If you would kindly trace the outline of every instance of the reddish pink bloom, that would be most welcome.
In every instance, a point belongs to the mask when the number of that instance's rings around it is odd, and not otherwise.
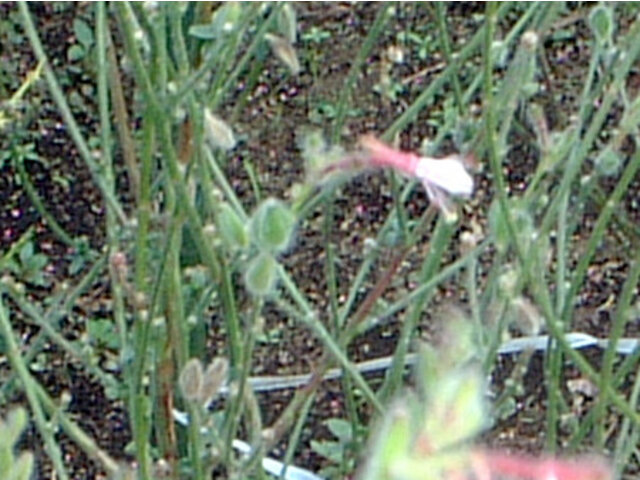
[[[592,456],[581,457],[572,459],[558,459],[550,457],[535,458],[529,456],[515,455],[494,451],[478,451],[473,456],[473,464],[477,480],[492,480],[498,478],[525,480],[609,480],[613,478],[611,469],[602,459]]]
[[[423,184],[431,201],[446,214],[450,214],[451,208],[449,196],[470,196],[473,190],[473,179],[465,169],[462,157],[458,155],[451,155],[441,159],[429,157],[422,157],[414,153],[397,150],[380,141],[371,135],[364,135],[359,142],[365,151],[349,157],[344,161],[329,167],[326,171],[353,166],[391,168],[411,177],[418,178]]]

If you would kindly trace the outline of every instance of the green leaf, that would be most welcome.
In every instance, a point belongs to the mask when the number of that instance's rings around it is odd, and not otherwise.
[[[29,263],[30,260],[33,255],[34,248],[32,243],[33,242],[29,241],[24,244],[19,253],[19,256],[20,262],[23,266]]]
[[[189,35],[202,40],[211,40],[215,39],[218,33],[215,26],[212,24],[202,24],[200,25],[193,25],[189,28],[188,33]]]
[[[93,344],[103,346],[109,349],[115,350],[120,347],[120,343],[118,334],[114,324],[111,320],[103,319],[91,319],[87,324],[87,331]]]
[[[599,154],[595,161],[595,166],[599,175],[604,176],[615,176],[620,171],[623,162],[621,157],[616,151],[609,147],[608,147]]]
[[[351,441],[353,437],[352,424],[346,420],[338,418],[329,418],[325,423],[333,435],[340,440],[341,443],[347,443]]]
[[[79,43],[83,46],[85,51],[89,49],[93,45],[94,41],[93,31],[86,22],[79,18],[75,18],[73,22],[73,26],[74,34]]]
[[[312,450],[317,454],[337,464],[341,463],[344,453],[344,446],[337,442],[325,441],[319,441],[311,440],[311,446]]]
[[[67,58],[69,62],[75,62],[80,60],[85,57],[85,52],[84,48],[79,45],[72,45],[67,52]]]
[[[11,478],[17,480],[29,480],[32,474],[34,463],[34,458],[32,452],[24,452],[20,454],[18,460],[14,464],[11,470]]]
[[[189,35],[204,40],[212,40],[225,35],[229,34],[235,30],[244,12],[244,6],[239,2],[227,2],[218,7],[214,13],[211,23],[191,26],[188,31]]]

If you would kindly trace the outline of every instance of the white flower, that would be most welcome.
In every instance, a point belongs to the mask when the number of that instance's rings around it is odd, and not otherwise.
[[[473,190],[473,180],[470,174],[466,170],[459,156],[453,155],[442,159],[435,159],[427,157],[420,158],[415,167],[415,176],[421,180],[425,188],[430,201],[437,207],[438,207],[449,222],[455,222],[457,218],[456,212],[449,195],[458,196],[469,197]]]
[[[466,197],[470,196],[473,190],[473,179],[466,170],[459,156],[454,155],[441,159],[437,159],[426,157],[422,157],[417,164],[415,170],[415,175],[426,185],[439,188],[453,195]]]

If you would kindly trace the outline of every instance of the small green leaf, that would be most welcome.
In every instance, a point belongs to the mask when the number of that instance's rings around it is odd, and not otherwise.
[[[16,462],[13,465],[11,471],[11,478],[17,480],[29,480],[32,474],[34,463],[34,458],[32,452],[22,452]]]
[[[189,28],[188,33],[189,35],[202,40],[210,40],[215,39],[218,33],[214,25],[212,24],[202,24],[200,25],[193,25]]]
[[[343,444],[351,441],[353,437],[352,424],[344,419],[336,418],[329,418],[325,423],[333,435],[340,440]]]
[[[22,408],[16,408],[9,413],[5,425],[4,423],[5,428],[3,435],[10,445],[15,445],[26,426],[28,422],[28,418],[26,410]]]
[[[326,441],[321,441],[311,440],[311,449],[317,454],[327,459],[336,464],[340,464],[342,459],[344,455],[344,447],[340,444],[336,442]]]
[[[85,51],[83,47],[79,45],[72,45],[67,52],[67,58],[69,62],[75,62],[81,60],[85,55]]]
[[[89,320],[87,324],[87,331],[91,340],[94,345],[101,345],[109,349],[115,350],[120,347],[119,337],[114,323],[110,320],[101,318]]]
[[[75,18],[73,22],[73,26],[74,34],[79,43],[84,47],[84,50],[88,50],[92,46],[94,42],[94,38],[92,30],[86,22],[79,18]]]
[[[245,281],[247,288],[251,294],[258,296],[265,296],[271,292],[275,284],[276,277],[277,263],[273,256],[266,252],[262,252],[249,263],[245,276]]]
[[[426,418],[422,432],[428,432],[432,448],[437,451],[451,446],[474,437],[485,425],[487,421],[485,401],[483,397],[484,385],[480,372],[473,369],[468,369],[456,372],[452,370],[448,376],[443,376],[438,383],[437,390],[433,391],[426,406]]]
[[[31,241],[27,241],[20,250],[19,255],[20,262],[23,266],[24,265],[28,264],[30,260],[33,255],[34,249],[33,244]]]
[[[611,148],[609,146],[599,154],[595,161],[595,166],[598,173],[602,176],[614,176],[620,171],[622,164],[622,159],[618,153]]]
[[[193,36],[202,40],[212,40],[221,37],[234,31],[240,20],[244,12],[244,8],[241,2],[229,2],[223,4],[214,11],[211,23],[191,26],[188,31],[189,35]]]

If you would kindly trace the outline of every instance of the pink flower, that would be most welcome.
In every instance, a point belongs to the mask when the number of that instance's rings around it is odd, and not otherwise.
[[[437,159],[430,157],[421,157],[413,153],[396,150],[388,146],[371,135],[366,135],[361,138],[360,142],[368,156],[367,160],[371,165],[381,167],[389,167],[413,177],[418,178],[423,184],[431,201],[446,214],[451,215],[451,203],[448,196],[456,196],[469,197],[473,190],[473,180],[463,165],[462,157],[458,155],[451,155],[441,159]]]
[[[360,140],[360,144],[365,151],[349,156],[337,164],[330,165],[325,169],[325,173],[337,169],[342,169],[355,166],[391,168],[411,177],[418,178],[423,184],[431,202],[439,208],[448,217],[454,216],[452,204],[450,197],[454,196],[469,197],[473,190],[473,179],[464,167],[462,155],[451,155],[441,159],[429,157],[421,157],[414,153],[397,150],[387,145],[371,135],[365,135]]]
[[[613,476],[610,466],[601,458],[593,456],[586,456],[570,459],[559,459],[551,457],[536,458],[522,455],[511,455],[497,451],[480,451],[475,452],[473,456],[473,462],[476,480],[492,480],[496,478],[515,478],[523,480],[611,480]]]

